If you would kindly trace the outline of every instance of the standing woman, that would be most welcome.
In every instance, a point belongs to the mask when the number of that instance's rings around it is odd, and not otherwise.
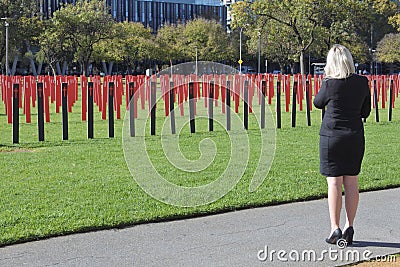
[[[314,106],[321,109],[327,107],[320,130],[320,173],[327,177],[328,189],[328,200],[331,225],[331,234],[325,241],[334,245],[338,239],[343,238],[351,245],[354,233],[353,224],[359,202],[358,179],[365,148],[365,142],[362,118],[367,118],[371,110],[371,96],[367,78],[356,74],[352,56],[350,52],[346,47],[336,44],[328,52],[325,70],[325,78],[322,82],[321,88],[314,100]],[[339,226],[342,203],[342,185],[344,186],[345,198],[346,220],[343,234]]]

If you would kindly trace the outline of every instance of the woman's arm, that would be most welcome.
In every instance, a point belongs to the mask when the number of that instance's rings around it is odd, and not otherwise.
[[[361,112],[361,116],[362,118],[366,118],[370,115],[371,109],[371,94],[367,83],[366,90],[366,96],[362,105]]]
[[[327,87],[327,81],[325,78],[322,82],[321,87],[318,93],[315,97],[313,103],[315,107],[321,109],[325,107],[328,104],[329,100],[328,92]]]

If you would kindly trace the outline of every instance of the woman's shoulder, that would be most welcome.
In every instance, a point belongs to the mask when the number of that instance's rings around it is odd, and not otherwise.
[[[324,83],[332,85],[335,84],[339,83],[343,81],[343,79],[339,79],[330,77],[324,77],[322,80]]]

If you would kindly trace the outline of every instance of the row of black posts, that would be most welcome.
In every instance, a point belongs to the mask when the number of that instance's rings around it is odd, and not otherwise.
[[[379,116],[378,101],[378,97],[377,82],[375,79],[373,82],[373,97],[375,109],[375,121],[378,122],[379,122]],[[389,94],[389,99],[388,116],[388,120],[391,121],[392,120],[393,100],[393,96],[394,80],[392,80],[390,81]]]
[[[44,130],[44,108],[43,83],[37,82],[38,136],[39,141],[45,141]],[[13,99],[12,103],[13,107],[13,143],[19,143],[19,95],[20,93],[19,84],[13,84]],[[62,83],[62,140],[68,140],[68,96],[67,83]],[[114,137],[114,104],[115,88],[113,82],[109,82],[108,97],[108,116],[109,138]],[[88,118],[88,139],[94,138],[93,115],[93,82],[88,82],[87,106]],[[156,82],[151,82],[150,93],[150,135],[156,135]],[[190,81],[189,86],[189,102],[190,132],[195,134],[194,83]],[[209,131],[213,131],[214,127],[214,112],[213,107],[215,83],[211,81],[209,86],[208,103]],[[174,96],[175,97],[174,83],[170,81],[169,104],[171,130],[172,135],[176,133]],[[226,104],[226,129],[231,131],[231,113],[230,109],[231,103],[231,98],[230,81],[227,81],[225,88]],[[248,117],[249,113],[248,98],[248,81],[245,81],[244,86],[243,125],[246,130],[248,129]],[[277,95],[276,109],[277,128],[281,128],[281,82],[278,80],[276,89]],[[262,80],[261,89],[261,129],[265,129],[265,106],[266,82]],[[298,83],[294,82],[292,97],[292,127],[296,127],[296,95]],[[129,101],[130,121],[130,136],[135,137],[134,101]],[[373,82],[373,97],[375,109],[375,120],[379,123],[378,95],[376,81]],[[309,87],[309,81],[306,81],[306,95],[307,125],[311,126]],[[388,116],[388,120],[392,121],[393,83],[391,79],[390,90]],[[128,85],[129,100],[134,96],[134,82],[130,82]],[[322,110],[322,118],[324,114],[324,110]]]

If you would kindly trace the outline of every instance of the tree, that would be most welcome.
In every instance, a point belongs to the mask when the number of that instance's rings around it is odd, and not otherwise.
[[[68,38],[62,32],[58,31],[57,27],[49,20],[45,25],[45,31],[42,32],[37,39],[39,40],[40,50],[36,56],[36,57],[39,62],[47,62],[52,70],[52,74],[56,75],[56,62],[69,61],[73,59],[73,54],[75,53],[74,46]]]
[[[397,26],[397,31],[399,31],[400,33],[400,14],[398,13],[394,15],[395,16],[390,17],[389,21],[393,26]]]
[[[220,24],[213,20],[199,19],[195,19],[194,21],[189,21],[184,25],[180,24],[176,25],[168,25],[164,26],[158,31],[156,39],[158,54],[158,59],[164,62],[187,60],[195,60],[197,50],[198,59],[208,61],[229,61],[234,59],[234,50],[231,44],[231,40],[229,36]]]
[[[395,2],[391,2],[391,6],[389,7],[392,12],[393,12],[390,16],[388,20],[389,24],[390,24],[394,27],[397,27],[397,31],[400,32],[400,3],[398,0],[395,4]],[[384,1],[382,0],[381,0],[379,1]]]
[[[383,62],[388,63],[400,62],[400,34],[387,34],[378,44],[376,51],[376,55],[379,61]]]
[[[72,47],[67,50],[74,51],[74,58],[80,63],[83,74],[86,75],[88,67],[94,51],[94,46],[104,40],[112,39],[114,21],[107,9],[104,1],[97,0],[87,1],[89,0],[84,0],[79,3],[74,4],[66,4],[53,14],[53,17],[50,21],[60,35],[65,37],[65,38]]]
[[[226,32],[218,22],[204,19],[197,19],[188,22],[185,26],[182,35],[183,46],[185,49],[185,54],[188,60],[195,60],[196,46],[198,53],[198,57],[200,60],[221,62],[221,61],[233,59],[233,51],[229,45],[229,38]]]
[[[249,53],[256,54],[258,51],[258,33],[260,30],[260,35],[261,51],[262,54],[268,61],[278,63],[280,67],[281,72],[284,73],[285,71],[285,67],[289,65],[291,66],[293,71],[295,61],[296,61],[293,55],[296,55],[296,48],[291,39],[290,30],[286,27],[280,25],[274,21],[268,21],[267,24],[259,27],[254,30],[249,30],[245,32],[250,38],[248,42]],[[268,32],[264,31],[268,30]]]
[[[184,25],[179,24],[177,25],[165,25],[157,31],[157,35],[155,40],[157,47],[158,52],[156,58],[163,62],[178,61],[183,60],[185,56],[184,54],[182,44],[181,46],[182,33],[184,29]]]
[[[315,40],[315,34],[320,24],[321,14],[325,7],[326,1],[317,1],[309,0],[305,1],[295,0],[286,0],[282,1],[274,0],[269,1],[261,0],[257,0],[252,3],[248,2],[241,2],[233,5],[233,27],[249,28],[253,31],[261,30],[267,34],[267,38],[273,42],[268,42],[268,46],[267,50],[271,50],[269,56],[279,57],[280,65],[293,60],[300,62],[301,73],[304,73],[304,54],[311,46]],[[291,54],[279,55],[280,51],[287,49]],[[281,42],[275,45],[273,40],[278,40]]]
[[[303,1],[295,0],[275,1],[257,0],[252,3],[243,1],[233,5],[233,27],[245,28],[249,36],[256,37],[255,31],[261,30],[264,34],[262,35],[263,43],[267,43],[267,53],[278,61],[290,65],[295,56],[298,60],[303,74],[304,64],[304,54],[307,50],[313,53],[316,58],[324,58],[332,45],[338,43],[346,45],[352,52],[355,59],[360,62],[366,62],[370,56],[369,48],[375,48],[374,44],[387,33],[393,32],[393,28],[388,23],[388,17],[394,20],[394,16],[399,4],[389,0],[339,0],[333,1],[311,0]],[[291,51],[289,54],[283,51]],[[250,42],[255,43],[255,40]],[[373,29],[380,29],[379,31]]]
[[[12,1],[6,0],[0,0],[0,18],[8,18],[7,21],[9,24],[9,59],[13,58],[17,59],[20,56],[25,54],[30,47],[30,43],[33,43],[33,37],[38,35],[41,24],[37,17],[38,13],[36,5],[36,0],[16,0]],[[5,55],[5,28],[2,20],[0,28],[0,54],[4,57]],[[5,58],[0,58],[2,62]]]
[[[304,74],[304,55],[315,40],[315,32],[321,17],[322,10],[324,10],[326,1],[321,1],[307,0],[303,1],[299,0],[285,0],[281,1],[277,0],[266,1],[262,0],[256,0],[252,6],[253,12],[256,17],[259,17],[274,21],[283,28],[284,27],[290,29],[290,33],[293,37],[291,40],[296,48],[299,58],[301,73]]]
[[[124,64],[128,73],[134,68],[134,63],[140,60],[155,58],[155,49],[154,38],[149,28],[145,28],[142,23],[123,22],[114,24],[113,31],[114,38],[110,40],[104,40],[95,45],[95,58],[111,61],[119,62]]]

